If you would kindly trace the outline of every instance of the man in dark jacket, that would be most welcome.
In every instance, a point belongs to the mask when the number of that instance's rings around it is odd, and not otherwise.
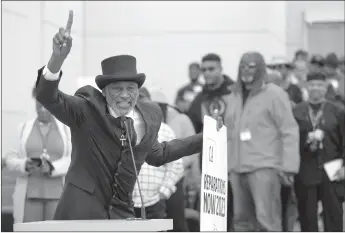
[[[223,117],[226,110],[226,103],[223,97],[231,93],[231,86],[234,82],[226,75],[222,74],[222,69],[221,58],[216,54],[209,54],[205,55],[202,59],[201,69],[205,79],[206,84],[205,85],[202,92],[198,95],[192,103],[190,108],[187,114],[191,119],[195,127],[196,133],[201,133],[203,126],[203,118],[205,115],[212,116],[217,109],[219,115]]]
[[[53,37],[53,52],[47,66],[39,70],[36,84],[37,100],[59,120],[70,127],[71,131],[73,149],[71,157],[71,164],[66,176],[64,189],[54,217],[55,220],[102,219],[120,219],[134,217],[132,194],[136,179],[136,175],[144,162],[154,166],[159,166],[178,159],[184,156],[200,152],[202,148],[202,134],[161,143],[157,141],[158,132],[162,119],[162,112],[156,104],[138,101],[139,89],[145,81],[145,74],[138,74],[136,70],[136,59],[132,56],[124,55],[107,58],[101,62],[103,74],[96,77],[96,83],[102,92],[90,86],[85,86],[79,89],[74,96],[68,95],[58,90],[58,85],[62,75],[61,68],[72,46],[72,39],[70,35],[73,18],[73,14],[71,10],[66,28],[60,28],[58,33]],[[134,159],[132,158],[130,150],[133,144]]]
[[[301,226],[301,231],[318,231],[317,204],[320,199],[322,203],[323,209],[324,231],[342,231],[343,225],[342,215],[343,217],[342,202],[344,199],[344,167],[345,163],[340,167],[337,168],[335,177],[329,177],[326,173],[324,166],[327,162],[338,160],[341,162],[345,159],[344,155],[345,149],[345,113],[344,109],[327,100],[325,96],[327,89],[327,84],[325,74],[320,73],[311,73],[307,75],[307,81],[309,96],[308,102],[304,102],[296,106],[294,113],[296,120],[299,124],[300,138],[300,151],[301,161],[300,170],[295,180],[295,189],[298,202],[298,208]]]
[[[198,95],[192,103],[190,108],[187,114],[191,119],[194,125],[196,133],[200,133],[203,128],[203,119],[205,115],[212,116],[216,113],[223,119],[226,112],[228,102],[225,101],[225,97],[231,93],[231,86],[234,82],[227,76],[222,73],[222,69],[221,58],[216,54],[211,53],[206,55],[202,59],[201,69],[205,79],[206,83],[204,87],[202,92]],[[227,220],[228,231],[232,230],[233,204],[232,195],[232,191],[231,186],[229,181],[228,183],[228,214],[227,212],[228,222]],[[202,153],[200,159],[200,166],[202,166]]]

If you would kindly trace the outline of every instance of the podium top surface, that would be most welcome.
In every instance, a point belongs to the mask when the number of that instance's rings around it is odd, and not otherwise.
[[[161,219],[139,220],[129,220],[126,219],[122,220],[80,220],[58,221],[42,221],[26,223],[18,223],[14,224],[14,232],[23,231],[32,231],[36,232],[41,231],[88,231],[109,231],[113,232],[122,231],[165,231],[173,229],[173,219]]]

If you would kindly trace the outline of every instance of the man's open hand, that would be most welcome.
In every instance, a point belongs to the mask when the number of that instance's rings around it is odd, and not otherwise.
[[[282,185],[285,186],[289,187],[293,186],[294,182],[294,178],[295,174],[291,173],[283,172],[279,172],[279,177]]]
[[[53,41],[53,55],[62,59],[65,59],[69,53],[71,49],[72,45],[71,29],[73,22],[73,12],[74,11],[70,10],[68,20],[65,28],[60,28],[58,33],[54,36]]]
[[[216,124],[217,130],[218,131],[222,128],[224,124],[223,125],[223,120],[221,116],[220,117],[217,109],[215,110],[214,111],[212,117],[214,119],[217,121],[217,126]]]
[[[345,180],[345,165],[341,167],[336,173],[334,178],[338,181]]]

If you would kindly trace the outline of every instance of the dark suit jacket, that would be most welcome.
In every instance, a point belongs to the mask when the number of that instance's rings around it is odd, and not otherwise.
[[[322,119],[319,128],[324,131],[323,150],[314,152],[310,151],[309,147],[306,143],[309,132],[313,131],[312,124],[309,117],[308,107],[308,103],[304,102],[298,105],[294,109],[294,113],[296,120],[299,125],[300,135],[300,153],[301,157],[300,170],[297,177],[304,185],[313,185],[320,184],[326,177],[324,170],[319,168],[317,157],[319,157],[322,164],[338,158],[344,158],[345,146],[345,113],[343,109],[331,102],[327,101],[324,107]]]
[[[66,177],[64,190],[54,218],[55,220],[62,220],[123,218],[134,217],[132,197],[132,193],[136,180],[134,169],[129,149],[121,150],[121,144],[119,139],[120,131],[107,109],[107,104],[101,92],[90,86],[81,87],[73,96],[65,94],[58,90],[59,81],[47,81],[42,76],[43,68],[38,71],[38,76],[36,84],[37,100],[59,120],[70,127],[72,142],[71,164]],[[146,130],[143,140],[137,145],[133,147],[135,161],[138,171],[144,162],[154,166],[159,166],[178,159],[185,155],[189,155],[200,152],[202,148],[202,134],[161,143],[157,142],[158,132],[162,119],[162,114],[160,108],[152,103],[138,101],[136,108],[141,114],[146,126]],[[112,184],[116,191],[112,192]]]

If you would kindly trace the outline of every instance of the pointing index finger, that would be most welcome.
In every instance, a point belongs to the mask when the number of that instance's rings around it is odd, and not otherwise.
[[[69,13],[69,15],[67,23],[65,30],[65,32],[69,34],[71,33],[71,29],[73,22],[73,10],[70,10]]]

